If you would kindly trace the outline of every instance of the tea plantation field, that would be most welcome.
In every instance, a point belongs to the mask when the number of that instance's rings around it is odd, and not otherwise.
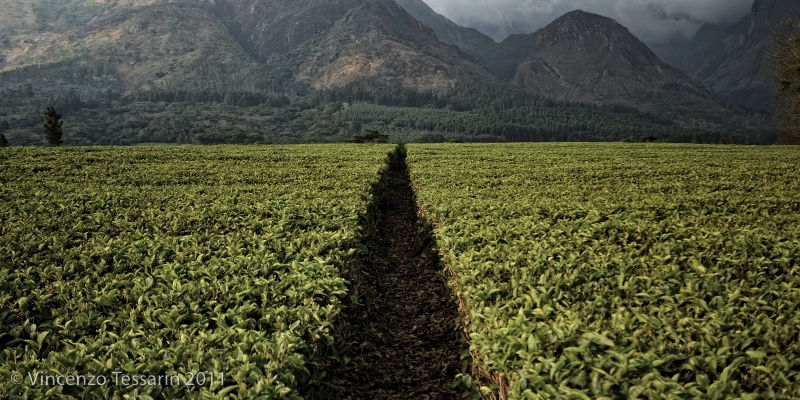
[[[420,213],[430,225],[469,337],[473,373],[458,382],[473,382],[487,399],[794,399],[800,397],[800,148],[650,144],[439,144],[407,146],[407,161]],[[364,224],[374,227],[369,215],[390,202],[372,202],[375,187],[392,145],[303,145],[299,146],[251,146],[106,148],[12,148],[0,150],[0,398],[161,398],[300,399],[306,383],[320,384],[315,365],[330,365],[341,321],[348,316],[348,279],[353,268],[363,268]],[[88,384],[30,384],[30,380],[61,376],[104,377],[113,381]],[[180,381],[130,384],[113,380],[120,376],[139,379],[179,377]],[[392,243],[416,249],[420,243]]]
[[[341,271],[346,271],[356,252],[359,220],[367,205],[370,190],[391,146],[321,146],[85,148],[13,148],[0,151],[0,371],[0,398],[123,398],[225,398],[298,398],[294,389],[308,373],[306,367],[331,337],[331,326],[340,315],[346,287]],[[83,376],[87,380],[74,385],[39,385],[35,374]],[[164,380],[150,386],[148,379],[180,376],[180,383]]]
[[[518,144],[510,145],[409,145],[409,164],[423,214],[433,223],[438,243],[466,317],[476,372],[484,393],[493,398],[528,399],[800,399],[800,148],[616,144]]]

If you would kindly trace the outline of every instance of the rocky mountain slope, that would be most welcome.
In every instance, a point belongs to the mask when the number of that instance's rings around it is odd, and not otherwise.
[[[793,0],[756,0],[753,5],[751,14],[738,23],[727,29],[725,35],[715,41],[707,38],[708,33],[702,29],[695,38],[693,53],[704,61],[698,65],[688,65],[691,75],[710,89],[718,93],[728,102],[756,110],[772,110],[772,97],[775,87],[768,61],[768,51],[773,35],[784,19],[800,14],[800,2]],[[701,58],[700,53],[705,51],[706,56]]]
[[[459,26],[435,12],[420,0],[397,0],[414,17],[430,26],[440,39],[455,46],[479,60],[499,79],[539,95],[563,101],[603,104],[621,104],[659,113],[669,110],[684,115],[686,111],[698,114],[711,110],[722,111],[711,99],[712,95],[684,74],[663,62],[625,28],[612,19],[580,11],[569,13],[536,33],[511,35],[501,43],[496,43],[487,36]]]
[[[621,25],[612,19],[581,11],[573,11],[563,16],[531,36],[531,47],[519,66],[513,79],[513,83],[534,93],[555,98],[559,100],[603,104],[622,104],[658,112],[708,111],[716,108],[710,94],[681,72],[663,62],[646,46]]]
[[[1,0],[28,24],[5,25],[11,34],[0,49],[0,68],[16,69],[34,65],[49,65],[75,59],[101,59],[123,77],[127,89],[138,89],[161,86],[195,77],[199,86],[207,83],[202,80],[224,76],[241,75],[242,85],[247,81],[272,80],[296,80],[318,89],[343,86],[355,81],[371,78],[396,81],[407,88],[424,89],[450,86],[462,77],[492,79],[483,67],[437,39],[432,31],[411,17],[391,0],[263,0],[171,1],[167,0],[100,2],[95,4],[64,1],[65,8],[74,14],[70,21],[84,21],[79,24],[53,23],[59,14],[36,3],[28,4],[14,0]],[[246,77],[252,71],[260,72]]]
[[[494,56],[499,45],[488,36],[473,28],[462,27],[433,10],[423,0],[396,0],[397,4],[404,8],[413,17],[432,29],[440,41],[455,46],[490,68],[499,61]]]
[[[660,136],[681,140],[722,141],[718,131],[731,124],[730,116],[685,75],[667,66],[615,21],[583,12],[571,13],[535,34],[514,35],[499,44],[479,32],[456,25],[416,0],[363,0],[0,0],[0,118],[14,143],[36,143],[41,109],[54,103],[71,120],[81,144],[108,143],[170,142],[185,143],[340,141],[370,124],[406,137],[439,140],[461,135],[476,140],[600,140]]]
[[[773,109],[772,98],[775,87],[769,63],[768,52],[774,35],[785,19],[800,14],[800,2],[793,0],[755,0],[749,14],[737,22],[727,25],[704,24],[691,39],[681,40],[666,44],[657,49],[657,53],[668,62],[719,95],[724,102],[750,110],[769,112]]]

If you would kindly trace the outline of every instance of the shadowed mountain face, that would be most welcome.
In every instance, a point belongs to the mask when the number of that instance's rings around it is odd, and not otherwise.
[[[512,35],[500,44],[473,29],[463,28],[435,12],[421,0],[396,0],[413,16],[432,28],[440,40],[457,47],[477,59],[498,78],[504,81],[511,81],[536,93],[564,100],[585,101],[597,103],[618,102],[629,104],[651,104],[653,99],[640,97],[642,89],[650,88],[649,79],[656,85],[655,94],[662,94],[661,86],[674,94],[684,89],[691,91],[690,103],[704,88],[726,103],[757,111],[771,111],[775,86],[768,63],[767,53],[773,33],[783,20],[800,13],[800,0],[755,0],[750,14],[731,26],[703,25],[691,40],[679,40],[659,45],[656,53],[687,76],[682,76],[649,54],[644,45],[621,29],[617,29],[615,34],[608,30],[593,31],[599,35],[596,41],[586,40],[582,46],[577,45],[574,38],[560,37],[560,31],[553,32],[553,25],[540,32],[550,31],[550,44],[538,43],[537,34]],[[633,65],[638,68],[648,65],[654,66],[649,73],[625,71],[613,66],[626,57],[634,56]],[[589,19],[561,18],[554,25],[571,22],[578,32],[582,24],[593,24]],[[555,71],[545,65],[548,58],[559,59],[558,64],[570,71]],[[598,51],[604,48],[603,41],[618,44],[627,51]],[[677,97],[669,96],[663,100],[668,103]],[[531,52],[535,49],[544,52],[539,56]],[[574,81],[565,78],[571,74],[581,74],[573,77]],[[606,26],[614,26],[607,19]],[[564,33],[571,34],[567,28]]]
[[[660,113],[673,111],[683,115],[687,109],[695,113],[721,109],[710,99],[711,95],[683,73],[663,62],[625,28],[612,19],[580,11],[570,12],[537,33],[512,35],[500,44],[474,30],[460,27],[446,18],[436,13],[421,0],[396,0],[414,17],[431,27],[439,39],[460,49],[481,62],[495,77],[512,85],[542,96],[564,101],[600,104],[622,104]]]
[[[768,58],[768,50],[774,33],[784,20],[800,13],[800,2],[793,0],[756,0],[753,6],[751,15],[729,28],[723,37],[715,41],[714,45],[702,45],[709,42],[704,37],[705,32],[699,31],[694,44],[701,46],[701,50],[708,50],[704,62],[691,71],[694,78],[700,81],[708,88],[718,93],[728,102],[756,110],[772,110],[772,97],[776,85],[772,78]]]
[[[473,57],[491,70],[494,64],[503,61],[495,59],[498,44],[488,36],[475,29],[462,27],[431,9],[423,0],[396,0],[397,3],[416,19],[432,29],[440,41],[454,46]]]
[[[581,11],[575,11],[567,14],[530,36],[531,45],[516,72],[513,83],[534,93],[562,100],[600,104],[623,104],[661,112],[668,110],[707,110],[715,108],[707,92],[681,72],[663,62],[647,47],[622,26],[612,19]]]
[[[725,26],[709,24],[703,25],[692,39],[669,43],[658,48],[658,52],[671,64],[678,68],[713,92],[717,93],[724,102],[756,111],[771,111],[773,107],[772,100],[775,86],[769,64],[768,51],[773,36],[784,20],[800,13],[800,2],[795,0],[755,0],[750,14],[735,23]]]
[[[688,76],[693,77],[695,72],[707,63],[709,55],[717,52],[721,42],[728,33],[732,26],[724,26],[708,23],[700,27],[692,38],[676,37],[667,42],[659,43],[650,45],[651,49],[664,61],[686,73]]]
[[[524,34],[511,35],[501,43],[496,42],[488,36],[475,29],[462,27],[431,9],[423,0],[396,0],[396,2],[415,18],[432,29],[439,40],[456,47],[484,65],[494,76],[504,81],[510,81],[514,76],[523,57],[528,54],[531,39],[530,35]]]

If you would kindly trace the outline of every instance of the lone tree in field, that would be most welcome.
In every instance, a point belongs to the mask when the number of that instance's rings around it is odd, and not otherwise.
[[[388,143],[388,135],[382,134],[375,130],[365,129],[363,135],[359,135],[354,137],[350,142],[357,143]]]
[[[45,138],[50,146],[60,146],[63,142],[63,123],[62,116],[50,105],[45,113],[44,125]]]
[[[785,23],[783,27],[775,37],[771,55],[775,76],[779,85],[776,95],[778,103],[777,119],[781,143],[800,143],[800,16]]]

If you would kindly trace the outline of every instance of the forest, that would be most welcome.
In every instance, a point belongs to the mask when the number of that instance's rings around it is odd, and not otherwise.
[[[194,144],[249,144],[326,142],[344,142],[366,129],[376,129],[388,135],[394,142],[438,142],[453,141],[476,142],[531,141],[648,141],[714,143],[763,144],[775,142],[774,133],[737,127],[724,120],[710,122],[708,118],[679,122],[624,106],[613,105],[599,106],[554,101],[489,83],[463,82],[441,91],[421,92],[407,89],[396,83],[366,80],[335,89],[316,90],[298,83],[281,84],[276,80],[253,85],[228,73],[225,80],[213,81],[225,71],[213,71],[202,74],[207,86],[190,82],[170,82],[161,86],[126,91],[114,67],[100,62],[61,62],[53,65],[28,67],[0,73],[0,129],[13,145],[32,145],[42,143],[41,114],[51,104],[64,116],[65,143],[72,145],[127,145],[153,143]]]

